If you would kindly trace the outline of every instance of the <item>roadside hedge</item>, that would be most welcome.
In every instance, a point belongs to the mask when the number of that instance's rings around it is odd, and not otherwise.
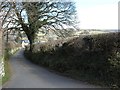
[[[33,62],[39,65],[43,65],[44,66],[68,75],[75,78],[97,84],[104,85],[111,87],[120,87],[120,77],[119,79],[120,73],[120,33],[105,33],[107,34],[102,34],[85,36],[81,36],[77,38],[74,38],[65,42],[50,43],[46,43],[42,45],[41,44],[37,45],[36,44],[34,50],[32,53],[27,50],[25,50],[25,56]]]

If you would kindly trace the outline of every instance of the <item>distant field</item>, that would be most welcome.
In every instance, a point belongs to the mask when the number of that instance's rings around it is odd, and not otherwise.
[[[109,33],[120,32],[117,30],[94,30],[90,29],[92,30],[82,30],[75,32],[75,35],[87,35],[85,34],[89,35],[98,34]]]

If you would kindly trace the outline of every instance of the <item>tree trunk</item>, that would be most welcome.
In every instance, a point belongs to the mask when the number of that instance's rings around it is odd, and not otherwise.
[[[33,52],[34,44],[33,46],[33,41],[29,40],[30,42],[30,47],[29,51],[32,52]]]
[[[34,47],[33,42],[34,44],[34,40],[35,34],[30,31],[32,31],[31,28],[27,27],[26,25],[22,23],[23,30],[25,33],[30,43],[30,47],[29,51],[32,52]],[[31,33],[32,33],[32,34],[31,35]]]
[[[30,43],[30,47],[29,51],[32,52],[33,52],[34,44],[33,46],[34,41],[34,37],[31,35],[27,35],[28,39]]]

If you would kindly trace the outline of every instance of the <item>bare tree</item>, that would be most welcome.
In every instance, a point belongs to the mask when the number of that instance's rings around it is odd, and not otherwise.
[[[14,34],[13,36],[17,34],[20,35],[19,32],[20,34],[20,30],[18,29],[20,29],[18,25],[18,24],[17,20],[16,22],[17,18],[13,8],[13,3],[11,2],[6,1],[4,2],[0,2],[0,28],[2,28],[3,32],[3,36],[6,37],[6,44],[9,40],[9,36],[11,33]]]
[[[10,3],[8,2],[0,2],[0,31],[1,29],[3,33],[3,27],[6,21],[7,16],[8,17],[11,7],[10,8]],[[8,30],[6,35],[7,37],[7,43],[8,41]],[[5,32],[5,29],[4,30]]]
[[[19,3],[15,2],[12,2],[12,8],[15,14],[13,18],[12,16],[13,23],[12,21],[11,23],[17,24],[13,26],[15,27],[11,27],[8,29],[12,29],[14,28],[19,30],[23,30],[27,36],[27,37],[30,42],[30,51],[32,51],[33,47],[33,45],[36,34],[39,30],[40,29],[45,30],[43,31],[47,33],[48,28],[52,30],[59,36],[63,35],[63,31],[65,32],[66,29],[61,29],[64,28],[68,26],[74,26],[76,23],[76,13],[75,6],[73,2],[55,2],[49,1],[51,2],[23,2]]]
[[[2,26],[2,28],[5,23],[8,17],[9,18],[11,17],[9,15],[11,14],[9,14],[11,9],[11,5],[10,2],[0,2],[0,14],[1,26]]]

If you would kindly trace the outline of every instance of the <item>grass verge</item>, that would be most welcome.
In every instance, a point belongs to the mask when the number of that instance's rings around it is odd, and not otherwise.
[[[2,85],[6,83],[4,82],[6,82],[10,79],[11,73],[10,69],[9,60],[4,60],[5,65],[4,63],[5,67],[4,66],[5,71],[5,75],[2,79]]]
[[[9,61],[10,57],[16,53],[19,49],[16,49],[16,51],[15,49],[13,53],[8,53],[8,49],[7,51],[6,49],[7,52],[5,52],[4,67],[5,71],[5,75],[2,79],[2,86],[4,84],[10,79],[11,75],[10,65]]]

